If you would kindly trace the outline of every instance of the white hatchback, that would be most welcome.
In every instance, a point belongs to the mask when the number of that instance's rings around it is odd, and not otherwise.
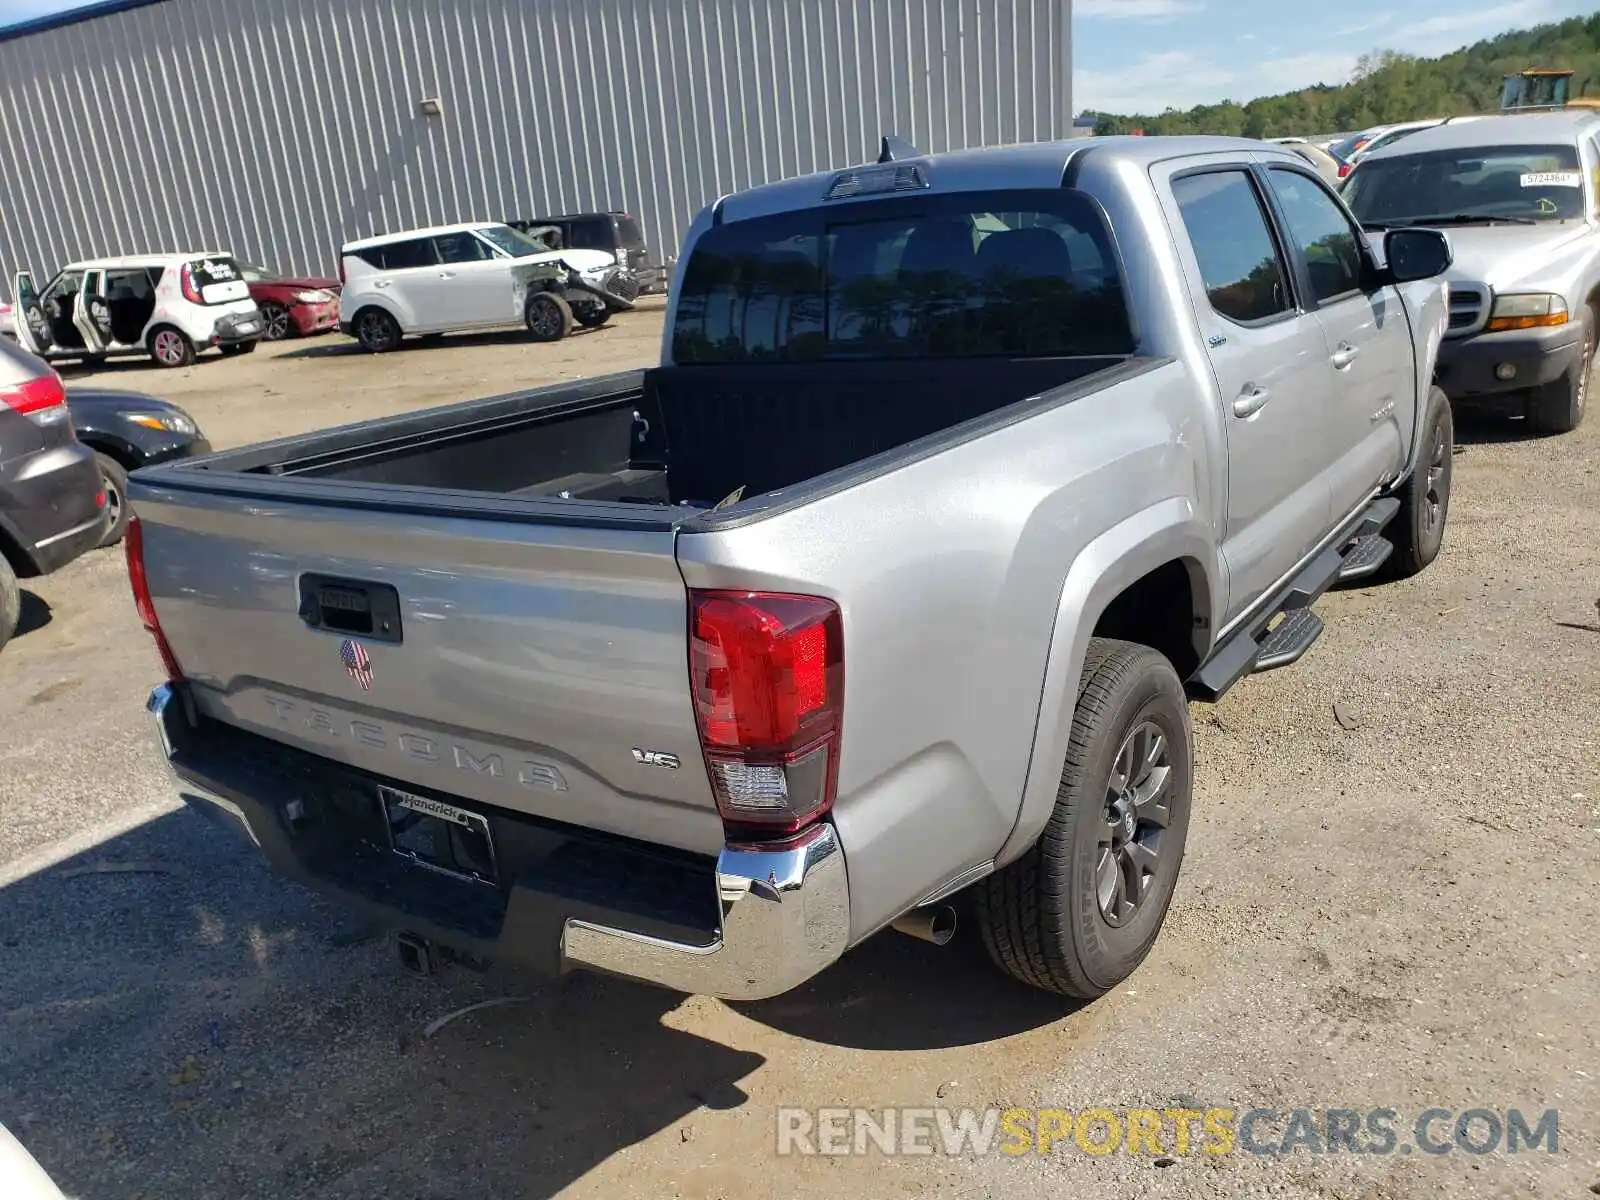
[[[108,358],[149,355],[160,367],[181,367],[192,363],[197,352],[214,347],[226,355],[250,352],[262,335],[265,324],[237,262],[225,252],[163,254],[87,260],[64,266],[41,291],[29,273],[21,272],[14,279],[16,337],[25,347],[47,360],[74,359],[97,361]]]
[[[575,324],[591,327],[604,324],[612,312],[631,308],[637,286],[619,270],[614,256],[598,250],[554,250],[501,223],[476,222],[409,231],[347,243],[340,249],[340,327],[372,352],[394,350],[405,336],[488,330],[524,325],[535,340],[550,341],[565,337]]]

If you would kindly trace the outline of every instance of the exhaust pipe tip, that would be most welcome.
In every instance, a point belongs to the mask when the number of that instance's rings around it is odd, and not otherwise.
[[[939,946],[947,945],[955,934],[957,923],[957,913],[953,906],[946,904],[935,904],[912,910],[896,919],[891,926],[899,932]]]

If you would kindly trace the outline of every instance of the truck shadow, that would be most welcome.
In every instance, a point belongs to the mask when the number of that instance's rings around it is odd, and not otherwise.
[[[278,359],[319,359],[348,356],[382,358],[441,349],[505,345],[518,345],[539,348],[560,344],[534,342],[525,330],[510,329],[483,333],[446,334],[422,338],[416,337],[404,339],[397,350],[374,356],[351,338],[334,341],[323,340],[275,355]],[[575,340],[603,333],[613,326],[609,324],[598,328],[575,327],[565,340]]]
[[[270,874],[251,851],[184,809],[0,888],[0,1115],[68,1194],[371,1197],[544,1196],[554,1194],[629,1146],[665,1133],[668,1147],[694,1138],[693,1124],[749,1104],[741,1083],[766,1063],[764,1056],[682,1028],[684,997],[647,986],[579,974],[554,982],[457,970],[426,980],[400,968],[389,936]],[[908,1050],[982,1043],[1061,1019],[1064,1002],[1004,982],[970,936],[942,949],[891,933],[874,939],[807,986],[774,1000],[736,1006],[751,1021],[815,1043],[854,1048]],[[764,1121],[741,1123],[741,1136],[765,1145]],[[719,1020],[695,1001],[690,1020]]]
[[[47,626],[53,618],[52,608],[47,601],[33,592],[22,588],[20,596],[20,615],[14,636],[21,637]]]
[[[526,981],[458,972],[427,981],[401,971],[385,934],[351,923],[310,894],[276,880],[244,849],[187,811],[167,815],[79,856],[0,887],[0,1115],[68,1195],[402,1197],[543,1196],[557,1192],[621,1150],[683,1122],[701,1109],[736,1109],[748,1099],[738,1084],[765,1060],[663,1023],[682,996],[584,975],[529,987]],[[464,1014],[428,1034],[436,1019],[510,990],[526,999]]]

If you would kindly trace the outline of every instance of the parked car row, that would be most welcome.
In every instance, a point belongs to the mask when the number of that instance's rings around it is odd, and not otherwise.
[[[7,339],[0,339],[0,649],[13,637],[21,617],[20,580],[52,573],[91,549],[121,541],[129,524],[128,471],[211,450],[193,418],[178,406],[138,393],[91,388],[67,388],[47,362]]]

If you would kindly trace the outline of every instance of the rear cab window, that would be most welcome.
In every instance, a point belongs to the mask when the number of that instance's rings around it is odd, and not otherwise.
[[[1133,352],[1132,330],[1110,234],[1097,206],[1080,192],[1056,190],[901,197],[811,209],[719,225],[699,238],[683,271],[672,334],[673,357],[679,364],[931,358],[1116,356]]]

